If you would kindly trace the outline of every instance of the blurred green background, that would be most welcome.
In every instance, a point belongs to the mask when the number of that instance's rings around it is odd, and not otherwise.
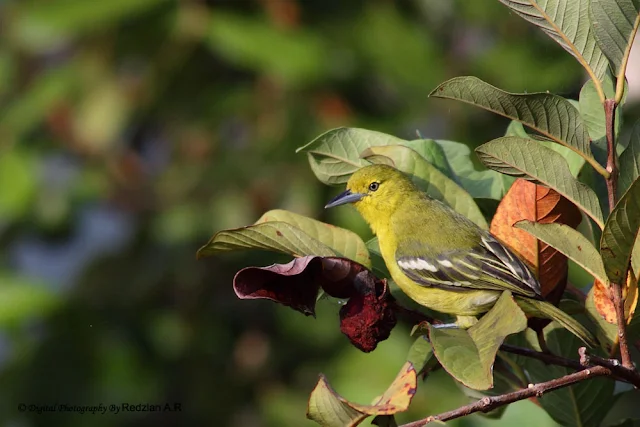
[[[365,403],[383,392],[403,363],[412,340],[403,324],[372,354],[359,353],[339,332],[338,302],[323,299],[315,319],[265,301],[238,301],[231,287],[234,272],[247,265],[266,265],[284,258],[262,253],[241,253],[195,261],[195,252],[216,230],[250,224],[269,208],[284,208],[350,228],[367,237],[370,231],[350,208],[324,212],[321,206],[335,191],[316,182],[304,157],[293,151],[326,130],[340,126],[366,127],[411,140],[417,136],[458,140],[474,146],[503,134],[508,121],[482,111],[426,96],[438,83],[458,75],[475,75],[508,91],[550,91],[575,98],[585,78],[578,64],[551,40],[496,1],[432,0],[394,1],[258,0],[203,1],[193,0],[0,0],[0,424],[8,426],[274,426],[305,426],[306,399],[321,371],[346,398]],[[449,378],[439,371],[417,393],[411,411],[398,417],[402,422],[459,406],[467,400]],[[108,405],[125,403],[182,403],[181,413],[123,413],[112,415],[18,412],[18,404]],[[511,406],[499,423],[474,416],[451,423],[462,426],[497,425],[554,426],[548,415],[527,400]]]

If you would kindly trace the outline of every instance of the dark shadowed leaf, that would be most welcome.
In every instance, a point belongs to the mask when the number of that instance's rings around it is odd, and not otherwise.
[[[379,245],[378,239],[379,238],[375,237],[366,242],[366,246],[369,252],[374,273],[379,277],[384,278],[390,278],[390,273],[389,273],[384,260],[381,253]]]
[[[489,142],[477,148],[476,151],[481,161],[490,168],[499,172],[535,181],[550,187],[574,203],[595,221],[602,228],[604,223],[598,198],[593,190],[573,177],[564,158],[554,151],[542,146],[533,140],[516,137],[502,137]]]
[[[640,0],[590,0],[590,16],[595,37],[600,48],[609,60],[616,76],[619,72],[621,65],[627,61],[631,48],[633,35],[637,29],[640,19],[639,13],[640,9]]]
[[[467,387],[478,390],[485,390],[493,387],[493,379],[492,370],[496,354],[506,336],[519,332],[525,329],[527,325],[527,320],[523,312],[514,301],[510,292],[504,292],[500,298],[489,312],[481,318],[479,322],[467,330],[459,329],[438,329],[429,324],[429,335],[434,351],[435,356],[447,372]]]
[[[524,19],[537,26],[576,58],[589,74],[600,80],[606,71],[608,64],[606,58],[598,46],[595,39],[589,18],[589,0],[499,0]]]
[[[596,279],[606,282],[607,280],[602,261],[599,252],[591,243],[588,239],[575,229],[563,224],[553,223],[545,224],[526,221],[516,223],[516,227],[526,231],[557,250],[568,257],[587,271]]]
[[[594,378],[566,388],[542,395],[538,400],[547,413],[557,422],[563,425],[572,426],[597,427],[606,414],[613,402],[614,381],[607,378]],[[580,340],[554,322],[544,329],[544,334],[546,343],[552,353],[572,359],[576,358],[578,348],[583,345]],[[530,358],[522,359],[526,370],[532,383],[538,383],[561,377],[574,372],[574,370],[553,365],[547,365],[540,361]]]
[[[370,147],[385,145],[401,144],[403,140],[383,133],[357,128],[337,128],[324,133],[309,143],[297,149],[296,152],[307,153],[310,165],[317,178],[325,184],[334,185],[346,183],[351,174],[360,168],[370,163],[360,157],[360,153]]]
[[[538,132],[544,136],[569,148],[588,160],[593,162],[593,157],[591,153],[589,136],[578,111],[570,102],[559,96],[547,93],[523,94],[513,94],[505,92],[474,77],[457,77],[440,85],[432,92],[431,96],[454,99],[472,104],[520,122]]]
[[[633,125],[628,146],[620,156],[619,160],[620,164],[619,168],[620,172],[618,184],[618,195],[621,196],[625,193],[633,181],[634,182],[640,175],[640,120]]]
[[[441,200],[460,213],[468,218],[482,228],[487,228],[487,224],[485,219],[472,197],[462,188],[432,165],[415,151],[405,146],[396,145],[390,146],[370,147],[362,153],[363,157],[372,162],[389,164],[412,176],[414,183],[434,199]]]
[[[405,411],[408,407],[417,389],[417,374],[411,363],[407,362],[402,368],[394,381],[381,397],[375,399],[372,405],[363,405],[351,402],[336,393],[322,374],[310,396],[307,411],[307,417],[325,427],[356,426],[369,416],[378,415],[390,415]]]
[[[625,277],[626,272],[630,264],[633,247],[640,232],[640,179],[636,179],[619,201],[608,218],[602,234],[600,245],[600,250],[606,272],[609,278],[614,282],[620,283]]]
[[[541,284],[543,296],[551,295],[559,297],[565,288],[568,269],[567,260],[564,255],[545,242],[541,242],[528,233],[513,226],[517,223],[524,220],[547,224],[551,223],[566,224],[571,227],[576,227],[581,220],[580,211],[568,200],[555,191],[543,186],[537,185],[522,179],[518,179],[501,202],[492,220],[490,231],[519,255],[530,267],[536,274]]]
[[[356,275],[362,271],[366,271],[363,266],[340,258],[324,258],[313,256],[298,257],[286,264],[276,264],[266,267],[247,267],[235,274],[233,286],[238,297],[242,299],[268,299],[291,307],[308,315],[314,314],[317,292],[322,288],[333,296],[340,298],[347,298],[352,296],[355,292],[353,283]]]

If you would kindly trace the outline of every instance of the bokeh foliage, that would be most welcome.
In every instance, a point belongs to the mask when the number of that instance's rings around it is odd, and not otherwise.
[[[118,0],[91,3],[85,0],[0,1],[0,380],[0,422],[30,425],[162,425],[302,426],[307,396],[321,370],[347,398],[367,403],[388,387],[412,344],[407,331],[399,328],[369,356],[360,353],[339,333],[336,302],[320,301],[317,320],[262,302],[238,302],[231,288],[232,275],[244,265],[262,265],[285,259],[259,252],[196,262],[192,252],[216,230],[253,223],[262,213],[276,207],[337,223],[370,238],[368,228],[349,209],[334,211],[328,219],[320,209],[330,192],[313,178],[305,158],[293,151],[330,127],[353,126],[374,129],[409,140],[422,136],[462,141],[472,147],[505,133],[507,120],[450,102],[427,100],[428,93],[450,75],[473,75],[512,92],[548,91],[577,99],[584,77],[578,63],[550,40],[496,2],[436,0],[385,2],[300,0],[228,1]],[[17,413],[17,403],[38,404],[161,403],[180,401],[184,411],[178,414],[129,413],[110,416]],[[459,406],[467,399],[445,375],[434,375],[438,386],[417,393],[407,420]],[[546,414],[530,402],[521,402],[509,408],[499,424],[555,425]],[[490,422],[473,416],[457,425],[482,425]]]

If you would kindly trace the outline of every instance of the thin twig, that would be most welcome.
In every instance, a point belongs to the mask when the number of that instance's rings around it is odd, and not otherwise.
[[[540,360],[546,364],[550,364],[564,367],[577,370],[582,370],[586,368],[580,362],[550,353],[545,352],[541,352],[526,348],[507,344],[501,344],[500,350],[511,353]]]
[[[620,361],[616,359],[607,359],[594,355],[588,354],[586,347],[581,347],[578,351],[580,358],[580,364],[586,368],[596,365],[605,367],[609,369],[618,377],[632,384],[637,388],[640,388],[640,373],[633,369],[629,369],[621,365]]]
[[[611,283],[610,290],[610,296],[615,308],[617,320],[618,334],[618,340],[622,364],[625,368],[634,369],[634,368],[630,354],[626,334],[626,323],[624,313],[624,301],[622,297],[622,291],[620,283]]]
[[[401,427],[420,427],[434,421],[447,421],[452,419],[459,418],[477,412],[489,412],[492,410],[504,405],[533,397],[540,397],[545,393],[577,383],[594,377],[611,375],[613,371],[603,366],[596,366],[552,380],[534,385],[530,384],[527,388],[497,396],[490,397],[488,396],[468,405],[463,406],[454,410],[435,415],[430,416],[423,419],[402,425]]]

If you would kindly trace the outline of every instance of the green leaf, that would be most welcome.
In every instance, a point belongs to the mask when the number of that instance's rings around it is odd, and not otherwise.
[[[438,329],[429,324],[429,336],[436,356],[445,370],[457,380],[470,388],[478,390],[485,390],[493,387],[493,380],[492,369],[496,354],[506,336],[522,331],[527,327],[527,318],[513,299],[510,292],[505,290],[492,309],[473,326],[467,330],[459,329]]]
[[[452,169],[445,151],[441,143],[450,141],[438,141],[431,139],[418,139],[420,140],[403,141],[400,145],[410,148],[416,152],[448,177],[457,182],[457,176]]]
[[[573,177],[566,162],[561,155],[543,146],[532,140],[516,137],[502,137],[489,142],[477,148],[476,152],[482,162],[490,168],[502,173],[535,181],[552,188],[571,201],[588,215],[602,228],[604,223],[599,201],[593,190]]]
[[[572,386],[560,389],[542,396],[539,401],[543,408],[555,421],[563,425],[570,426],[597,427],[613,403],[613,394],[615,382],[607,378],[593,378],[588,381],[584,381]],[[543,330],[546,343],[552,353],[572,359],[576,358],[578,348],[584,345],[576,337],[554,322]],[[558,378],[574,372],[574,370],[554,365],[548,365],[533,358],[525,358],[523,363],[532,383],[538,383]]]
[[[310,395],[307,412],[307,417],[325,427],[354,426],[358,425],[366,418],[373,415],[390,415],[407,410],[417,388],[417,374],[412,364],[408,361],[402,368],[394,381],[381,397],[375,399],[372,405],[363,405],[351,402],[337,394],[328,383],[325,377],[321,375],[319,381]]]
[[[387,163],[412,176],[415,184],[431,197],[444,202],[455,210],[468,218],[482,228],[487,230],[488,226],[484,217],[472,197],[462,188],[429,163],[415,151],[407,147],[399,145],[371,147],[362,153],[363,158],[375,163]]]
[[[347,182],[350,175],[360,168],[370,164],[359,156],[367,148],[375,146],[401,144],[404,140],[379,132],[355,128],[337,128],[323,134],[304,146],[295,151],[307,153],[310,165],[317,178],[322,182],[330,185],[343,184]]]
[[[595,37],[600,48],[609,61],[616,75],[619,74],[621,66],[627,61],[631,48],[634,36],[640,21],[640,0],[590,0],[590,16]]]
[[[296,227],[284,222],[268,222],[230,230],[223,230],[217,233],[202,247],[197,251],[197,257],[210,256],[221,252],[251,249],[259,249],[283,253],[299,257],[311,255],[324,256],[337,256],[333,250]]]
[[[591,163],[596,163],[591,152],[589,135],[577,109],[567,100],[559,96],[546,93],[522,94],[512,94],[501,90],[475,77],[457,77],[442,84],[433,91],[430,96],[459,100],[488,110],[520,122],[538,132],[542,135],[571,149]]]
[[[629,144],[625,150],[620,156],[619,163],[619,167],[618,194],[620,198],[627,190],[633,181],[635,181],[640,175],[640,119],[634,125],[631,131]]]
[[[594,142],[605,139],[606,133],[606,120],[604,108],[592,80],[588,80],[583,86],[579,95],[578,108],[583,121],[587,128],[590,137]],[[602,84],[605,95],[609,98],[613,98],[615,94],[615,87],[612,79],[610,75],[606,74],[603,80]],[[620,114],[620,109],[616,109],[616,134],[618,133],[622,120]]]
[[[459,142],[444,140],[438,140],[437,142],[443,149],[449,164],[454,173],[457,177],[457,181],[473,198],[489,198],[497,200],[501,200],[511,186],[515,179],[511,177],[501,174],[489,169],[479,170],[475,168],[471,157],[472,151],[467,145]]]
[[[607,283],[607,279],[602,260],[598,251],[585,236],[576,230],[566,225],[554,223],[544,224],[527,221],[519,221],[515,226],[528,232],[538,239],[548,244],[563,254],[590,273],[595,278],[599,280],[603,283]]]
[[[585,163],[585,159],[574,151],[562,145],[546,139],[539,139],[535,138],[535,135],[530,135],[526,132],[522,123],[513,120],[509,125],[505,134],[505,136],[515,136],[535,140],[541,145],[559,153],[566,161],[573,176],[577,178]]]
[[[407,361],[412,364],[418,374],[428,365],[433,363],[434,360],[432,347],[426,335],[419,336],[411,347],[407,356]]]
[[[597,44],[593,32],[589,18],[589,0],[499,0],[527,21],[537,26],[577,59],[590,75],[601,80],[607,69],[607,60]]]
[[[215,234],[210,241],[198,250],[197,257],[210,256],[220,252],[253,249],[259,249],[283,253],[298,257],[311,255],[322,256],[338,256],[351,259],[367,267],[371,267],[371,261],[366,246],[359,236],[351,231],[283,210],[275,210],[265,213],[255,225],[229,230],[223,230]]]
[[[34,318],[45,316],[51,311],[58,307],[62,301],[51,289],[39,284],[35,284],[20,277],[5,273],[0,273],[0,327],[6,327],[15,326],[17,323]]]
[[[600,244],[600,250],[604,264],[605,270],[612,282],[620,283],[624,280],[631,258],[633,247],[640,231],[640,179],[636,178],[627,191],[618,202],[608,218],[603,231]]]
[[[369,252],[365,243],[357,234],[349,230],[315,220],[311,218],[285,210],[278,209],[265,212],[256,222],[256,224],[271,222],[285,222],[300,229],[313,238],[329,247],[339,256],[351,259],[369,268],[371,267],[371,262]]]

